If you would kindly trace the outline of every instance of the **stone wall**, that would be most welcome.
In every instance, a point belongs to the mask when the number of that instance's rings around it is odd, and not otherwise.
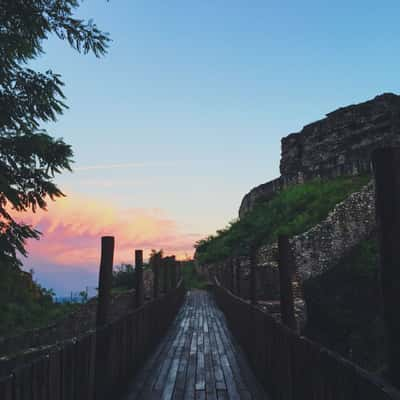
[[[300,132],[291,134],[281,140],[281,156],[280,167],[281,177],[254,188],[244,197],[239,210],[239,217],[243,217],[260,199],[267,200],[283,187],[293,184],[297,184],[317,177],[324,178],[331,178],[343,175],[353,175],[371,172],[370,154],[375,148],[390,145],[400,145],[400,96],[388,93],[378,96],[371,100],[366,102],[341,108],[328,114],[325,118],[304,127]]]
[[[239,210],[239,218],[243,217],[246,213],[252,209],[257,202],[261,200],[266,201],[270,200],[275,194],[281,190],[282,186],[282,182],[281,177],[273,180],[266,183],[260,185],[253,189],[247,194],[246,194],[241,203]]]
[[[358,243],[370,235],[376,228],[374,184],[370,181],[361,191],[354,193],[342,202],[336,205],[328,215],[326,219],[309,230],[292,238],[290,241],[295,261],[297,277],[301,282],[323,273],[331,267],[345,254]],[[277,244],[270,245],[261,247],[258,252],[258,264],[264,266],[277,267]]]
[[[315,177],[332,177],[347,174],[356,174],[370,170],[370,155],[375,148],[387,145],[400,145],[400,97],[393,94],[383,94],[363,103],[342,108],[330,113],[323,119],[306,126],[298,133],[292,134],[282,139],[282,153],[280,167],[280,171],[285,184],[293,182],[299,182]]]
[[[345,200],[335,206],[326,219],[306,232],[296,236],[292,239],[291,243],[295,259],[298,275],[303,281],[316,276],[324,272],[339,261],[342,257],[358,243],[369,236],[376,228],[375,203],[375,192],[373,183],[371,182],[360,191],[352,194]]]

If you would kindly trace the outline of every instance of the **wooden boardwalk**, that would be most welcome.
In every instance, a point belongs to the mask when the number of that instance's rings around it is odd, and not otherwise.
[[[241,350],[235,342],[227,327],[224,315],[216,306],[210,294],[204,291],[196,290],[188,293],[185,302],[167,334],[156,350],[131,384],[129,390],[122,400],[149,399],[180,399],[184,400],[199,399],[217,400],[224,399],[268,399],[264,393],[250,369]]]

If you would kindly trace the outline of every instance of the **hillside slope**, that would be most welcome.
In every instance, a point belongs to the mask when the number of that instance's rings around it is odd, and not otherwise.
[[[219,230],[216,234],[199,241],[196,245],[196,259],[202,264],[207,264],[222,261],[230,256],[248,255],[250,247],[255,244],[259,246],[274,242],[279,234],[297,235],[306,231],[314,226],[325,218],[335,205],[348,198],[350,194],[358,191],[369,182],[369,176],[352,176],[350,177],[341,177],[327,181],[315,180],[299,185],[292,186],[278,193],[270,201],[261,201],[241,219],[231,222],[225,229]]]

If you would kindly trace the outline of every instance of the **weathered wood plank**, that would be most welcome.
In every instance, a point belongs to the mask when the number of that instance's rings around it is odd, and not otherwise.
[[[13,377],[12,375],[8,375],[10,376],[0,378],[0,398],[3,400],[12,400]]]
[[[163,341],[133,382],[127,395],[124,400],[144,399],[143,400],[155,399],[193,400],[198,399],[216,400],[221,399],[264,399],[264,394],[259,392],[259,386],[254,376],[249,376],[251,372],[241,351],[229,332],[224,316],[216,307],[215,303],[207,292],[195,290],[189,293],[181,310]],[[248,386],[255,385],[256,389]]]
[[[126,398],[126,400],[145,398],[145,392],[150,393],[158,377],[160,371],[162,367],[162,363],[166,356],[175,336],[177,328],[179,325],[182,318],[185,307],[184,306],[164,338],[155,351],[150,357],[149,359],[130,386],[128,392],[129,394]]]
[[[184,400],[184,392],[186,381],[186,377],[190,352],[190,347],[193,333],[194,329],[194,308],[188,305],[189,315],[185,322],[184,328],[185,330],[185,340],[184,347],[182,351],[181,357],[178,369],[178,373],[176,378],[175,387],[173,398],[175,400]]]

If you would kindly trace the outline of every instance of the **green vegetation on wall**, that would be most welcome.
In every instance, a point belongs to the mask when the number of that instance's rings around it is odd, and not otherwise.
[[[359,190],[369,181],[370,176],[356,176],[354,177],[341,177],[327,181],[315,180],[299,185],[292,186],[279,193],[271,200],[257,204],[252,211],[245,215],[242,219],[233,221],[224,229],[217,231],[216,235],[211,236],[196,243],[196,257],[201,264],[210,263],[222,260],[231,255],[247,255],[251,246],[270,243],[276,240],[279,234],[287,234],[291,236],[301,233],[309,229],[324,219],[336,204],[347,198],[350,194]]]

